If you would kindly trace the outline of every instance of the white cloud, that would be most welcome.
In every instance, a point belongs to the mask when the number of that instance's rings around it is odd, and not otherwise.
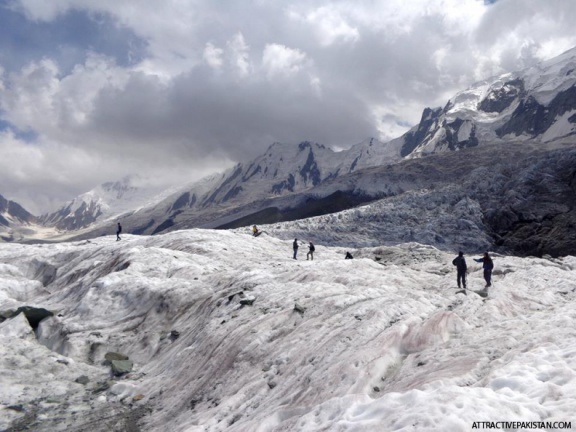
[[[306,54],[298,49],[292,49],[283,45],[275,44],[267,44],[264,50],[262,58],[262,64],[269,78],[280,75],[288,76],[297,73],[303,69],[306,58]]]
[[[245,41],[242,33],[237,33],[227,44],[230,55],[231,63],[238,73],[240,77],[244,77],[250,74],[252,68],[249,57],[249,47]]]
[[[354,42],[358,40],[360,36],[358,29],[354,27],[347,22],[346,17],[336,8],[323,6],[316,9],[309,11],[305,16],[300,18],[310,25],[319,40],[321,45],[326,46],[331,45],[339,41],[346,42]]]
[[[117,68],[111,60],[98,55],[89,55],[85,63],[81,65],[76,65],[69,75],[62,76],[56,63],[48,59],[31,63],[19,73],[11,73],[7,80],[8,86],[3,92],[0,107],[5,112],[4,118],[22,130],[32,129],[39,134],[55,139],[65,141],[69,140],[73,141],[81,138],[75,135],[75,131],[81,130],[92,110],[97,97],[103,88],[121,88],[126,82],[129,74],[123,69]]]
[[[215,46],[211,43],[208,42],[205,48],[203,57],[207,64],[211,67],[215,69],[220,69],[223,64],[223,54],[224,50]]]
[[[112,18],[114,23],[136,35],[146,47],[141,62],[122,67],[84,43],[81,35],[68,42],[76,49],[88,52],[87,60],[67,69],[47,54],[43,60],[30,60],[22,70],[4,70],[0,87],[0,118],[24,131],[33,130],[38,134],[38,152],[49,154],[56,145],[63,160],[86,151],[94,163],[83,165],[82,177],[97,182],[115,180],[145,165],[168,172],[187,164],[192,171],[201,170],[205,162],[214,170],[220,157],[225,162],[255,157],[273,141],[294,142],[307,139],[343,148],[374,134],[387,139],[406,131],[408,124],[419,121],[423,107],[443,105],[454,93],[488,76],[532,65],[576,45],[573,24],[576,20],[576,2],[561,0],[500,0],[488,6],[481,0],[377,0],[366,2],[339,0],[293,0],[288,7],[261,0],[232,1],[166,0],[161,8],[152,0],[63,0],[56,2],[17,0],[11,4],[48,28],[56,17],[71,11]],[[21,153],[21,171],[34,178],[34,157]],[[101,170],[96,164],[104,161],[115,170]],[[63,186],[54,171],[54,185]],[[44,178],[43,184],[49,185],[49,171]]]

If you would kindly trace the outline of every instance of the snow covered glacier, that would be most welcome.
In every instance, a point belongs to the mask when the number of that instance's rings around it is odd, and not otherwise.
[[[306,238],[302,238],[298,260],[291,259],[294,234],[307,231],[300,226],[278,224],[264,229],[271,232],[254,239],[247,229],[224,231],[194,229],[153,236],[125,236],[118,243],[113,236],[78,242],[32,245],[0,244],[0,385],[0,430],[71,431],[401,431],[424,430],[453,431],[483,430],[489,421],[547,422],[558,427],[576,428],[576,257],[539,259],[495,255],[494,285],[486,298],[457,292],[451,254],[415,243],[347,250],[318,241],[314,261],[306,261]],[[114,377],[105,356],[110,351],[127,355],[134,365],[131,371]],[[468,255],[469,289],[483,288],[482,270]],[[14,312],[25,305],[54,314],[38,323]],[[353,252],[354,260],[343,260],[346,250]]]

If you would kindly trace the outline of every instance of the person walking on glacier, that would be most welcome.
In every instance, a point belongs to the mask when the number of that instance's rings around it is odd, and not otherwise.
[[[491,279],[493,267],[494,267],[492,259],[489,255],[488,252],[485,252],[482,258],[476,259],[474,259],[474,261],[483,263],[484,274],[484,278],[486,282],[486,284],[485,288],[487,288],[491,286]]]
[[[313,243],[311,242],[309,242],[309,252],[307,254],[307,259],[313,260],[313,256],[315,249],[315,247]]]
[[[117,237],[117,241],[121,240],[120,233],[122,232],[122,228],[120,223],[118,221],[117,228],[117,232],[116,230]]]
[[[452,262],[453,265],[456,266],[457,272],[457,282],[458,288],[461,288],[461,284],[465,290],[466,288],[466,279],[467,267],[463,252],[461,250],[458,255]]]
[[[297,239],[295,239],[293,243],[293,259],[297,259],[297,254],[299,245],[298,244]]]

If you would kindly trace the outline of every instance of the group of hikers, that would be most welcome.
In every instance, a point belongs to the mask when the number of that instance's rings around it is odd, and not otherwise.
[[[467,289],[466,277],[467,273],[467,264],[462,251],[459,251],[458,256],[451,263],[456,266],[457,272],[457,282],[458,288],[462,288]],[[483,264],[483,275],[486,283],[485,290],[492,285],[491,279],[493,267],[494,267],[492,259],[486,251],[482,257],[474,260],[475,261]],[[307,260],[313,260],[315,249],[313,242],[309,242],[308,247]],[[299,247],[298,239],[296,237],[293,242],[293,259],[297,260],[297,255]],[[263,232],[258,230],[257,226],[255,225],[252,226],[253,236],[258,236]],[[345,259],[353,259],[352,253],[346,251]]]
[[[458,255],[451,263],[456,266],[457,272],[457,282],[458,288],[462,288],[466,289],[466,282],[467,266],[466,261],[464,257],[464,254],[461,250]],[[474,261],[483,263],[483,275],[486,282],[485,290],[492,285],[491,280],[493,267],[494,267],[492,259],[488,253],[489,252],[485,252],[482,258],[474,259]]]
[[[310,241],[308,246],[309,250],[307,254],[307,260],[313,260],[313,256],[315,249],[315,245],[311,242]],[[293,246],[293,259],[297,259],[297,254],[299,246],[298,241],[297,239],[294,239]]]
[[[467,289],[466,279],[467,269],[466,261],[464,257],[464,253],[460,251],[457,256],[451,263],[456,266],[457,272],[457,282],[458,288],[462,288]],[[485,289],[492,285],[491,280],[493,265],[493,261],[487,251],[482,258],[474,259],[475,262],[483,263],[483,273],[486,284]],[[307,260],[313,260],[315,249],[313,242],[309,242],[308,247]],[[297,255],[299,247],[298,239],[295,237],[293,244],[293,259],[297,260]],[[122,229],[121,225],[118,221],[116,234],[117,236],[117,241],[121,240],[120,233],[121,235]],[[259,236],[263,232],[258,229],[256,225],[253,225],[252,230],[255,237]],[[346,252],[345,259],[353,259],[351,252]]]
[[[308,247],[307,260],[313,260],[314,253],[315,251],[315,247],[313,243],[309,241]],[[298,239],[295,237],[293,244],[293,259],[297,260],[297,255],[299,247]],[[253,225],[252,230],[253,236],[257,237],[263,232],[258,229],[256,225]],[[353,257],[350,252],[346,252],[345,259],[352,259]]]
[[[467,264],[462,251],[459,251],[458,256],[451,263],[456,266],[457,272],[457,282],[458,288],[462,288],[467,289],[466,274],[467,276]],[[485,290],[492,285],[491,277],[492,279],[493,262],[488,252],[485,252],[483,257],[473,260],[483,264],[483,275],[486,283]],[[308,247],[307,260],[313,260],[313,258],[315,247],[313,243],[309,242]],[[299,247],[298,239],[296,237],[293,242],[293,259],[297,260],[297,255]],[[252,229],[254,237],[260,235],[262,232],[258,230],[257,226],[253,225]],[[353,259],[352,253],[346,251],[345,259]]]

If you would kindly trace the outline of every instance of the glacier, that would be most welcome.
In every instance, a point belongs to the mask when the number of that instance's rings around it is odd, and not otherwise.
[[[119,243],[114,236],[54,244],[0,244],[0,398],[0,430],[91,431],[354,431],[471,430],[475,421],[529,421],[572,422],[576,408],[576,309],[576,256],[533,258],[494,254],[494,282],[486,298],[457,290],[453,254],[415,242],[384,246],[332,246],[331,229],[338,230],[338,217],[362,219],[359,211],[260,227],[268,233],[255,238],[247,228],[228,230],[190,229],[153,236],[124,235]],[[134,362],[133,371],[116,377],[103,357],[109,352],[124,353]],[[467,255],[470,289],[484,287],[480,265],[471,260],[479,255]],[[23,313],[10,315],[23,306],[48,309],[53,315],[33,324]],[[306,245],[314,231],[315,261],[306,261]],[[298,260],[292,260],[292,241],[297,236],[301,244]],[[355,259],[343,260],[347,250]]]

